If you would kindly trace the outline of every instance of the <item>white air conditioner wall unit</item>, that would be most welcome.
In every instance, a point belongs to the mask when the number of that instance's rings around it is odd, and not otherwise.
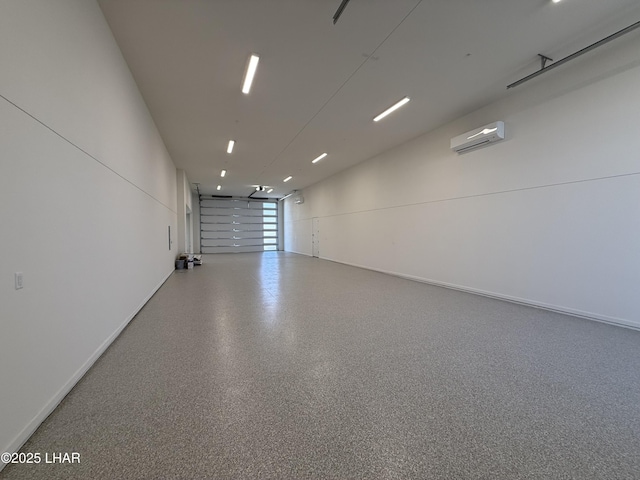
[[[459,154],[493,143],[503,140],[505,137],[504,126],[504,122],[498,121],[493,123],[480,127],[451,139],[451,149]]]

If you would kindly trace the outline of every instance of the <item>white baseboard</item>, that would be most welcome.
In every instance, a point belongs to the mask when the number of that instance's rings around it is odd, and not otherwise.
[[[555,312],[581,318],[633,329],[640,330],[640,322],[631,320],[608,316],[557,305],[548,304],[531,300],[478,289],[471,287],[443,282],[431,279],[410,275],[403,274],[398,272],[383,270],[353,263],[340,261],[321,257],[322,259],[360,268],[428,284],[483,296],[500,300]]]
[[[284,252],[286,252],[293,253],[310,257],[313,256],[310,254],[301,252],[293,250],[284,250]]]
[[[51,414],[64,398],[104,352],[150,299],[172,274],[174,270],[172,270],[152,291],[112,334],[102,343],[84,363],[72,376],[53,396],[14,439],[0,451],[12,453],[17,452],[31,436],[46,418]],[[5,462],[0,461],[0,472],[6,466]]]

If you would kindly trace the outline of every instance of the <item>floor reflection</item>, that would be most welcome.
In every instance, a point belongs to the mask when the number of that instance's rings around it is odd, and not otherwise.
[[[280,295],[280,264],[278,256],[276,252],[272,253],[269,252],[262,255],[260,261],[259,276],[261,300],[264,307],[264,314],[262,318],[263,322],[269,325],[275,325],[279,317]]]

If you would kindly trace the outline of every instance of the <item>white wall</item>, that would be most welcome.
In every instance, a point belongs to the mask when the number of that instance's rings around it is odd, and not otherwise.
[[[312,217],[320,217],[320,257],[346,263],[621,324],[640,327],[640,155],[637,142],[640,122],[640,37],[637,31],[516,89],[504,99],[304,190],[305,204],[296,206],[290,198],[285,201],[285,250],[311,255]],[[506,121],[507,141],[460,156],[449,151],[449,139],[496,119]]]
[[[22,444],[172,271],[175,251],[168,247],[168,225],[176,232],[176,170],[95,0],[3,0],[0,4],[0,196],[1,253],[0,280],[0,451],[14,451]],[[14,290],[14,271],[24,273],[24,289]]]
[[[194,191],[192,191],[192,198],[191,202],[192,207],[193,239],[193,253],[199,253],[201,248],[200,239],[201,233],[200,216],[199,195]]]
[[[190,226],[186,224],[187,213],[191,213],[191,218],[193,218],[192,205],[192,198],[190,186],[187,176],[184,170],[179,169],[177,172],[177,189],[178,203],[177,207],[178,221],[178,253],[191,252],[193,248],[193,241],[189,246],[189,239],[192,234],[193,219]]]

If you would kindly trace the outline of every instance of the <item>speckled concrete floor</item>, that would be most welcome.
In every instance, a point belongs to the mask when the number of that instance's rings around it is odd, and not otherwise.
[[[321,260],[282,253],[207,256],[202,267],[174,274],[22,449],[26,452],[80,452],[80,465],[9,465],[0,475],[7,479],[313,478],[522,479],[640,479],[640,332],[583,320],[418,283]]]

